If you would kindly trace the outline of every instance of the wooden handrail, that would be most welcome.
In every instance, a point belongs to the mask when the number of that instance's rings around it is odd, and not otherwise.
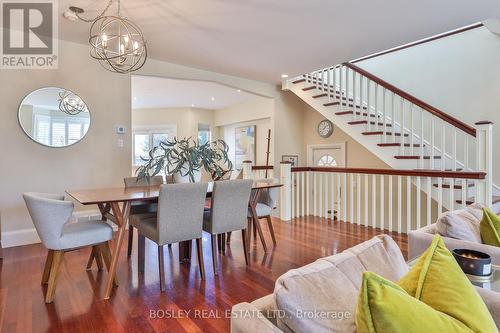
[[[404,49],[412,47],[450,36],[470,30],[484,26],[482,22],[479,22],[474,24],[444,33],[427,38],[396,47],[383,51],[379,52],[363,57],[352,60],[351,63],[355,63],[359,62],[373,58]]]
[[[391,169],[382,169],[360,168],[349,168],[327,167],[292,167],[291,172],[305,172],[309,171],[316,172],[343,173],[366,174],[401,176],[429,177],[442,178],[470,179],[481,180],[485,179],[487,173],[483,172],[474,172],[452,171],[430,170],[413,170]]]
[[[271,165],[271,166],[262,165],[260,166],[252,166],[252,170],[273,170],[274,168],[275,167]]]
[[[363,69],[352,63],[347,62],[342,65],[352,69],[360,74],[392,92],[407,100],[413,104],[423,109],[448,123],[455,127],[460,129],[471,136],[476,137],[476,129],[440,110],[417,98],[387,82],[371,73]]]

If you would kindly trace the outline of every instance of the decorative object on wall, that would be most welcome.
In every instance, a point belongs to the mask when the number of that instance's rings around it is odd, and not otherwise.
[[[243,165],[243,161],[248,160],[255,162],[256,150],[256,125],[250,125],[252,126],[239,127],[235,129],[235,169],[240,170]]]
[[[201,169],[203,169],[219,178],[228,172],[232,170],[232,163],[229,158],[228,154],[229,148],[224,140],[218,140],[201,144],[198,141],[191,138],[177,139],[175,136],[173,139],[163,141],[151,150],[148,157],[142,157],[145,164],[137,169],[137,176],[140,178],[148,178],[159,174],[164,171],[167,175],[173,175],[176,183],[195,182],[201,181]]]
[[[69,91],[66,90],[59,93],[59,110],[69,115],[76,115],[87,110],[87,106],[86,105],[79,96]]]
[[[66,89],[55,87],[44,87],[36,90],[27,95],[22,101],[19,107],[18,114],[19,123],[23,130],[32,140],[43,145],[51,147],[66,147],[77,143],[84,138],[89,129],[91,120],[90,113],[87,106],[81,97],[74,93]]]
[[[281,161],[284,162],[290,162],[292,167],[297,167],[298,165],[298,155],[282,155],[282,157]]]
[[[91,57],[98,60],[105,69],[119,73],[127,73],[135,71],[141,68],[146,61],[147,55],[146,41],[141,30],[136,24],[120,15],[120,0],[109,0],[108,4],[98,16],[92,19],[86,19],[80,16],[85,11],[81,8],[73,6],[69,8],[80,20],[91,24],[89,42],[92,48],[90,53]],[[116,15],[104,16],[114,1],[117,1],[117,11]]]
[[[269,162],[271,151],[270,153],[271,135],[271,129],[268,129],[268,134],[266,139],[267,141],[266,159],[266,163],[265,166],[269,166]],[[268,174],[268,169],[266,169],[265,172],[265,177],[267,180]]]
[[[326,119],[319,122],[317,130],[318,130],[318,133],[321,137],[326,138],[330,137],[332,135],[334,128],[334,127],[333,123],[329,120]]]

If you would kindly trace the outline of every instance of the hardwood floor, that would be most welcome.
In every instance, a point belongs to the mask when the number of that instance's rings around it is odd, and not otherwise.
[[[131,257],[127,258],[126,245],[120,255],[117,272],[120,285],[114,291],[109,301],[103,300],[106,270],[98,271],[95,263],[90,271],[85,270],[90,253],[90,248],[65,254],[61,269],[53,304],[44,304],[45,286],[40,286],[47,250],[40,244],[4,249],[4,259],[0,261],[0,332],[197,332],[228,332],[230,320],[224,315],[234,304],[244,301],[250,301],[273,292],[275,279],[290,269],[301,266],[324,256],[332,255],[372,237],[381,232],[351,224],[310,217],[287,223],[274,219],[273,221],[278,245],[274,248],[265,221],[261,222],[270,252],[265,255],[258,239],[252,239],[250,259],[252,267],[246,268],[240,233],[233,233],[230,244],[226,245],[226,256],[219,256],[219,274],[214,276],[211,261],[210,235],[203,234],[203,252],[205,261],[206,281],[201,280],[195,256],[190,264],[179,264],[177,244],[164,250],[165,262],[166,292],[160,293],[156,245],[146,240],[146,265],[144,274],[137,275],[137,246],[134,238],[134,249]],[[407,255],[407,236],[392,234],[395,240]]]

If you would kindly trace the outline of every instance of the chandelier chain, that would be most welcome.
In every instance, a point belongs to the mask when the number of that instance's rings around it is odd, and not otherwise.
[[[105,14],[109,9],[114,1],[115,0],[109,0],[108,4],[106,6],[99,15],[94,18],[90,19],[83,18],[79,13],[76,13],[76,16],[82,21],[89,23],[93,22],[99,19],[105,15]],[[118,8],[117,13],[119,17],[120,11],[120,0],[117,0],[118,4]]]

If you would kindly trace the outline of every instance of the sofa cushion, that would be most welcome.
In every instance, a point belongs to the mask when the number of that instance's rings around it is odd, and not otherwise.
[[[442,213],[437,220],[436,223],[437,230],[440,235],[445,237],[469,241],[479,243],[481,243],[481,236],[479,227],[482,216],[482,210],[477,208],[474,206],[465,207],[467,208]]]
[[[408,274],[403,277],[398,283],[408,294],[450,317],[456,319],[473,332],[498,332],[494,321],[485,304],[458,264],[440,236],[436,234],[430,246],[421,256]]]
[[[480,231],[482,239],[485,244],[493,246],[500,247],[500,216],[495,215],[489,208],[483,208],[483,218],[480,224]]]
[[[362,272],[370,270],[392,281],[396,281],[409,271],[398,245],[389,236],[381,235],[336,255],[320,259],[310,264],[297,269],[291,270],[278,278],[275,287],[274,295],[277,307],[282,313],[278,319],[278,327],[287,332],[355,332],[354,314],[356,308],[357,298],[362,282]]]

